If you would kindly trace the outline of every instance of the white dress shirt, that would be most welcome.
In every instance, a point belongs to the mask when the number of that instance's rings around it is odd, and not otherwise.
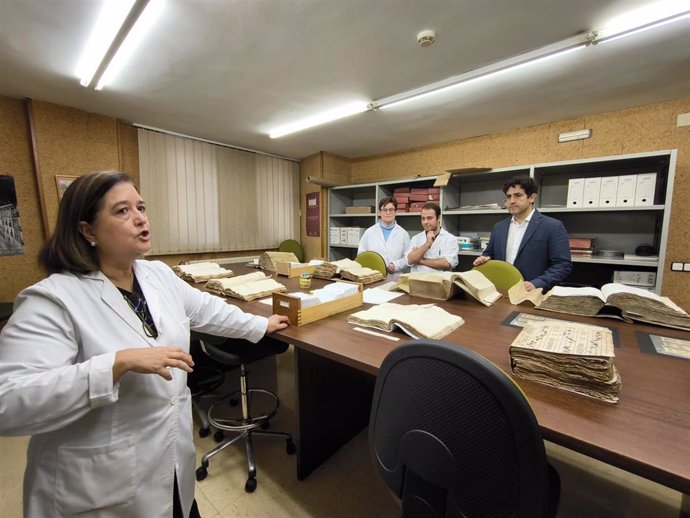
[[[533,207],[530,213],[522,223],[518,223],[514,216],[511,218],[507,240],[506,249],[506,261],[513,265],[516,258],[519,248],[528,226],[534,211]]]

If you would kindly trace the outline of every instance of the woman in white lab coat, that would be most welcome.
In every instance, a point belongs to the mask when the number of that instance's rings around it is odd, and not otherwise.
[[[397,272],[403,270],[407,265],[404,254],[410,244],[410,237],[407,231],[397,224],[395,218],[397,207],[397,201],[392,197],[383,197],[379,203],[379,221],[374,225],[366,230],[359,243],[358,254],[367,251],[374,251],[383,257],[389,273]]]
[[[78,516],[93,518],[161,518],[199,516],[194,501],[195,450],[193,445],[191,402],[185,379],[194,366],[189,352],[190,328],[215,335],[258,341],[266,334],[287,326],[287,318],[274,315],[268,318],[247,314],[223,300],[188,286],[163,263],[140,260],[150,249],[150,232],[144,202],[126,175],[112,171],[87,174],[71,184],[61,202],[55,235],[46,244],[38,259],[51,276],[19,293],[12,316],[0,336],[0,435],[31,435],[24,481],[24,514],[25,518]]]

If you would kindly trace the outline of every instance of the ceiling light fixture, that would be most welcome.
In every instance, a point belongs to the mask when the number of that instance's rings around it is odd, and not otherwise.
[[[122,66],[126,57],[134,47],[134,41],[141,37],[145,24],[136,22],[148,20],[149,27],[158,9],[146,9],[150,4],[159,7],[163,0],[109,0],[104,6],[84,50],[78,66],[77,75],[81,78],[80,84],[85,87],[94,86],[96,90],[102,89],[106,82],[113,78],[117,69]],[[146,10],[146,16],[143,15]]]
[[[347,104],[302,120],[276,128],[269,133],[269,137],[273,139],[277,138],[332,121],[344,118],[367,111],[369,105],[364,101],[360,101]]]
[[[276,129],[269,134],[270,138],[276,138],[365,111],[376,111],[393,107],[434,94],[501,74],[538,63],[558,56],[562,56],[586,47],[615,40],[684,19],[690,18],[690,12],[687,8],[687,3],[676,0],[663,0],[632,12],[613,20],[602,29],[590,31],[532,51],[417,88],[372,101],[367,104],[359,103],[348,105],[349,109],[340,108]],[[684,10],[679,11],[679,3],[685,3]]]

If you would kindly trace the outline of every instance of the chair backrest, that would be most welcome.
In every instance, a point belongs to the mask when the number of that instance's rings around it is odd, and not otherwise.
[[[376,381],[369,426],[369,444],[374,463],[387,484],[402,500],[404,517],[411,516],[449,518],[493,516],[541,517],[546,515],[553,500],[549,486],[549,469],[539,426],[529,405],[521,391],[507,375],[483,357],[461,346],[434,340],[415,340],[395,349],[385,358]]]
[[[483,264],[473,268],[476,269],[485,275],[495,286],[498,291],[505,295],[511,287],[517,283],[524,281],[522,274],[517,268],[508,262],[497,260],[491,260]]]
[[[304,262],[304,252],[302,247],[300,243],[295,240],[290,239],[282,241],[279,246],[278,251],[283,252],[292,252],[297,257],[300,262]]]
[[[357,255],[355,261],[364,267],[370,268],[376,270],[380,272],[385,276],[388,274],[387,269],[385,261],[381,255],[375,252],[371,251],[365,251]]]

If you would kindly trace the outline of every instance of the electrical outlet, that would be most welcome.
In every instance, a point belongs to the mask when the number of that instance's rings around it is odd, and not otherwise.
[[[688,272],[690,272],[690,263],[684,263],[683,271]]]
[[[671,271],[676,271],[678,272],[683,271],[683,263],[677,262],[672,262],[671,265]]]
[[[679,114],[677,117],[677,127],[690,126],[690,113],[682,113],[684,114]]]

